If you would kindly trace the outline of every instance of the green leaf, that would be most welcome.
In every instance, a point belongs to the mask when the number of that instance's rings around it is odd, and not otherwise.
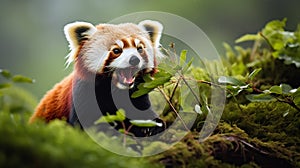
[[[259,68],[254,70],[249,74],[248,79],[253,80],[256,75],[263,69],[261,68]]]
[[[147,74],[143,76],[143,80],[146,82],[149,82],[153,80],[153,79],[150,74]]]
[[[300,96],[299,96],[295,98],[294,98],[293,102],[294,102],[296,106],[300,107]]]
[[[153,77],[154,79],[152,80],[155,80],[155,78],[163,77],[170,76],[174,76],[172,74],[162,69],[159,69],[159,72],[155,73]],[[176,65],[175,69],[177,67]]]
[[[194,59],[193,56],[189,62],[188,62],[186,66],[185,65],[182,71],[184,73],[189,69],[192,64],[192,63]]]
[[[0,89],[2,89],[7,88],[13,86],[9,83],[0,83]]]
[[[149,77],[151,76],[146,76],[144,77],[145,83],[142,83],[137,86],[138,90],[134,92],[131,96],[132,98],[136,98],[141,96],[150,92],[157,87],[164,84],[170,80],[172,76],[172,75],[167,72],[166,72],[163,70],[161,70],[161,71],[155,74],[153,78]]]
[[[105,123],[111,123],[115,122],[116,115],[115,117],[115,115],[111,115],[107,114],[106,116],[102,116],[97,120],[94,122],[95,126],[96,124]]]
[[[274,20],[267,23],[264,29],[265,30],[270,31],[279,30],[283,31],[286,24],[287,19],[285,17],[282,21],[280,20]]]
[[[285,94],[290,94],[290,92],[292,89],[292,87],[290,85],[286,84],[280,84],[280,88],[282,89],[282,93]]]
[[[126,119],[125,112],[123,109],[119,109],[116,113],[116,117],[117,121],[124,121]]]
[[[277,94],[282,94],[282,88],[279,86],[273,86],[268,90],[270,93]]]
[[[285,46],[281,48],[282,49],[273,53],[276,53],[272,55],[276,55],[279,59],[284,60],[284,63],[287,65],[293,64],[298,68],[300,68],[300,43],[299,45],[300,39],[298,39],[298,41],[293,39],[296,39],[295,34],[291,35],[290,40],[289,39],[285,40],[288,41],[284,43]]]
[[[156,87],[161,85],[169,81],[170,78],[168,77],[163,77],[156,79],[150,82],[144,84],[144,87],[150,89],[156,88]]]
[[[182,66],[185,64],[186,60],[186,58],[187,50],[182,50],[180,56],[180,61],[179,65]]]
[[[136,126],[143,127],[157,127],[155,126],[161,127],[162,125],[162,123],[158,123],[152,120],[130,120],[130,123]]]
[[[144,83],[143,87],[150,89],[152,89],[164,84],[170,80],[171,76],[163,76],[165,77],[161,77],[157,78],[150,82]]]
[[[131,98],[136,98],[141,96],[147,94],[153,90],[153,89],[146,88],[142,87],[139,87],[139,86],[143,85],[143,83],[138,86],[138,89],[138,90],[134,92],[131,96]]]
[[[177,65],[176,66],[175,68],[173,64],[173,67],[172,64],[168,63],[168,64],[163,62],[158,65],[158,69],[159,71],[155,74],[153,75],[157,75],[159,73],[168,73],[172,75],[172,76],[176,74],[178,71],[179,70],[181,69],[181,66]]]
[[[107,121],[106,116],[101,116],[101,117],[93,123],[96,125],[102,123],[107,123]]]
[[[112,123],[116,121],[124,121],[126,119],[125,112],[123,109],[119,109],[116,113],[116,115],[111,115],[108,113],[104,116],[102,116],[97,120],[93,123],[95,124],[106,123],[106,122],[108,123]]]
[[[118,129],[119,132],[123,134],[127,133],[126,132],[125,129]]]
[[[261,37],[257,34],[248,34],[244,35],[236,40],[235,43],[239,43],[249,41],[253,41],[261,39]]]
[[[20,75],[16,75],[12,77],[12,81],[14,82],[21,83],[33,83],[36,81],[32,79],[31,78]]]
[[[300,107],[300,86],[297,90],[293,89],[292,93],[293,99],[293,101],[295,104],[296,105],[299,107]]]
[[[10,79],[12,77],[11,73],[7,70],[3,69],[0,69],[0,74],[4,77],[8,79]]]
[[[245,96],[247,100],[251,101],[252,102],[267,102],[275,100],[275,98],[268,94],[257,94],[259,95],[255,94],[249,94],[251,95],[247,95]]]
[[[222,76],[218,78],[218,82],[222,84],[228,84],[240,86],[246,85],[245,83],[233,77],[223,76]]]
[[[267,24],[264,29],[263,29],[261,34],[267,39],[267,41],[272,47],[275,51],[280,50],[283,48],[284,48],[285,44],[287,41],[286,37],[287,37],[285,33],[284,32],[284,28],[286,23],[286,19],[281,20],[283,21],[277,20],[275,20],[268,23]],[[275,56],[276,56],[276,54],[272,54]]]

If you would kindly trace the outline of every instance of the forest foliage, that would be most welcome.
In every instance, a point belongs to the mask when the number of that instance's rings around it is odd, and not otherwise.
[[[236,40],[237,45],[233,47],[225,43],[224,46],[226,51],[221,62],[212,64],[224,64],[225,74],[220,76],[210,73],[206,68],[194,66],[194,59],[188,56],[188,51],[182,50],[179,57],[174,56],[173,47],[164,48],[164,52],[173,63],[163,62],[159,65],[159,72],[152,77],[145,75],[144,82],[138,86],[139,90],[133,94],[133,98],[148,93],[158,98],[152,104],[163,111],[161,115],[168,123],[172,123],[177,117],[182,120],[180,129],[190,131],[183,139],[170,149],[162,153],[150,157],[139,159],[122,156],[106,151],[93,141],[80,129],[71,127],[63,121],[55,121],[49,124],[39,122],[28,126],[27,121],[37,102],[30,93],[20,87],[18,83],[31,83],[35,81],[25,76],[11,74],[8,70],[1,70],[0,74],[5,81],[0,83],[0,132],[2,136],[0,140],[0,167],[99,167],[103,166],[118,167],[151,167],[154,162],[156,166],[191,167],[268,167],[272,166],[293,167],[300,167],[300,114],[300,24],[293,32],[285,30],[286,19],[272,21],[266,24],[264,28],[256,34],[247,34]],[[206,138],[204,142],[199,142],[199,133],[213,105],[211,91],[215,88],[223,89],[226,94],[225,108],[220,121],[213,133]],[[133,142],[128,139],[110,142],[118,150],[129,150],[140,153],[151,153],[151,150],[165,147],[164,141],[171,137],[160,137],[161,142],[153,142],[146,148],[136,151],[130,147]],[[197,116],[196,121],[191,128],[186,128],[184,115],[186,111],[192,112]],[[95,124],[105,121],[123,120],[125,111],[120,110],[117,115],[100,118]],[[132,121],[137,126],[149,125],[157,123]],[[248,42],[251,47],[243,47],[238,44]],[[178,130],[173,130],[175,137]],[[187,90],[189,94],[184,94]],[[105,136],[100,133],[100,137]]]

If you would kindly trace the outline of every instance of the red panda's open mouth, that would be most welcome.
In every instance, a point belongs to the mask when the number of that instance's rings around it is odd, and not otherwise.
[[[131,88],[133,85],[135,80],[135,76],[139,70],[138,68],[134,67],[130,67],[126,68],[116,69],[114,73],[113,77],[116,83],[117,87],[122,88],[120,89]]]

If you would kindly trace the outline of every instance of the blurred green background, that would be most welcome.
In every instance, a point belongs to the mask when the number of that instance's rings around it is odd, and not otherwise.
[[[211,0],[187,0],[189,1],[159,0],[146,1],[138,0],[111,0],[107,1],[93,0],[54,0],[48,1],[44,0],[1,0],[0,11],[0,48],[1,52],[0,61],[0,69],[8,69],[15,74],[22,74],[34,78],[37,83],[24,86],[31,91],[38,99],[57,82],[59,81],[70,72],[72,68],[65,69],[64,63],[65,61],[64,57],[69,53],[68,44],[63,33],[63,28],[65,24],[75,21],[87,21],[95,24],[107,22],[117,17],[134,12],[147,11],[160,11],[173,13],[183,17],[193,22],[201,28],[211,40],[222,56],[223,50],[222,42],[227,42],[233,46],[235,39],[246,33],[255,33],[263,27],[270,20],[277,19],[288,18],[287,29],[294,30],[297,25],[300,21],[299,6],[300,8],[300,1],[296,0],[287,0],[283,1],[277,0]]]

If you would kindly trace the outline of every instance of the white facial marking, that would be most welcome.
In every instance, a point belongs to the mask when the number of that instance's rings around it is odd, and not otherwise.
[[[140,42],[140,40],[138,39],[136,39],[134,40],[135,46],[139,46],[138,45]]]
[[[124,47],[124,43],[120,40],[117,40],[116,43],[120,48],[123,48]]]
[[[108,58],[109,54],[109,52],[107,51],[92,51],[94,50],[87,52],[86,55],[85,64],[89,70],[96,73],[103,69],[104,67],[105,60]]]

